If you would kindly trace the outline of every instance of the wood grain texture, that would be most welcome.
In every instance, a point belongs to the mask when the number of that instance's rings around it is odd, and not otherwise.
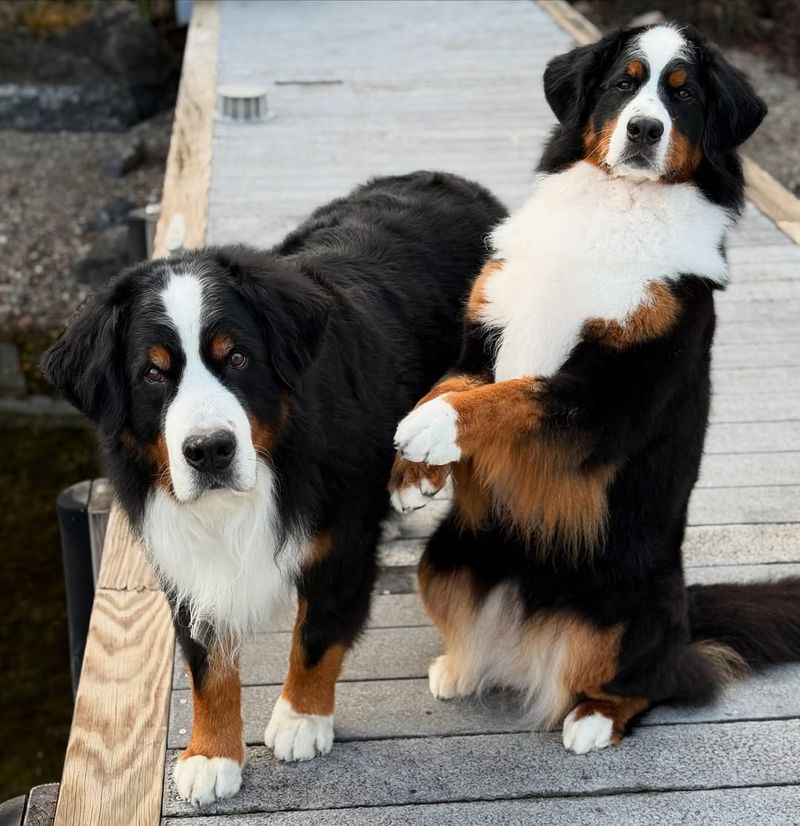
[[[174,636],[169,608],[143,552],[121,510],[115,505],[111,511],[55,818],[55,826],[154,826],[160,822],[171,677],[173,664]],[[196,1],[187,43],[165,178],[161,214],[156,236],[155,256],[166,255],[177,220],[184,229],[178,246],[193,247],[203,244],[205,236],[216,76],[219,10],[216,0]]]
[[[187,40],[162,196],[161,211],[154,242],[154,257],[162,257],[180,248],[197,248],[205,242],[208,195],[211,170],[212,130],[216,96],[217,58],[220,9],[216,0],[196,0]]]
[[[161,797],[171,666],[172,628],[168,606],[162,593],[153,591],[113,591],[101,589],[96,593],[55,820],[56,826],[112,826],[152,826],[158,822]]]
[[[157,590],[158,586],[150,564],[145,555],[142,547],[135,537],[124,514],[118,505],[114,504],[110,512],[102,563],[97,584],[98,589],[135,591],[140,590]]]
[[[746,185],[746,196],[763,212],[796,244],[800,244],[800,200],[749,157],[742,156]],[[585,45],[600,39],[602,31],[565,0],[539,0],[539,5],[566,31],[573,37],[578,45]]]

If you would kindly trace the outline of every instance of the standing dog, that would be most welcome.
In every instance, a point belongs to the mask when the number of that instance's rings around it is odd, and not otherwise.
[[[537,721],[553,724],[564,717],[564,746],[580,754],[618,742],[633,718],[655,703],[668,700],[705,701],[723,679],[746,668],[800,658],[800,581],[685,588],[681,554],[689,497],[698,474],[709,410],[711,347],[715,325],[714,292],[727,284],[724,240],[743,204],[743,175],[735,150],[761,123],[766,106],[716,49],[690,30],[665,25],[620,32],[552,60],[544,75],[546,97],[559,121],[544,151],[534,195],[493,233],[494,255],[471,290],[461,362],[400,424],[395,435],[399,453],[391,484],[398,509],[418,507],[453,474],[456,506],[427,545],[419,575],[425,605],[445,637],[447,651],[430,666],[430,689],[439,698],[470,694],[486,686],[509,686],[526,694]]]
[[[296,585],[299,603],[286,682],[264,737],[280,760],[307,760],[332,748],[334,688],[345,655],[367,620],[380,524],[388,508],[386,485],[393,459],[392,437],[397,421],[456,359],[461,310],[473,276],[485,260],[485,237],[506,213],[482,187],[451,175],[421,172],[407,176],[379,179],[320,209],[269,253],[240,247],[206,249],[139,265],[123,273],[85,307],[43,359],[45,373],[66,397],[98,425],[116,493],[156,568],[172,606],[177,634],[191,671],[194,709],[193,736],[174,769],[178,794],[200,805],[238,791],[244,759],[237,650],[240,638],[269,617],[280,597]]]

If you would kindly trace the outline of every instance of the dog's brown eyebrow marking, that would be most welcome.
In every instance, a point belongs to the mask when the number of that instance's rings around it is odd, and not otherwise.
[[[234,348],[234,342],[232,337],[228,333],[220,332],[214,335],[211,341],[211,353],[213,358],[220,360],[224,359]]]
[[[668,74],[667,81],[668,85],[672,88],[678,88],[684,84],[688,75],[686,69],[677,69]]]
[[[148,353],[149,361],[160,370],[164,371],[169,370],[171,363],[171,358],[167,349],[161,345],[154,345],[149,348]]]
[[[626,65],[626,70],[628,74],[635,78],[639,79],[643,78],[645,71],[643,63],[638,60],[631,60]]]

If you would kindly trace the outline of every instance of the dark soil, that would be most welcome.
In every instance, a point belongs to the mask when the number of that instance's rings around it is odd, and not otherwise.
[[[0,628],[0,661],[4,666],[0,687],[0,801],[28,792],[32,786],[60,778],[71,718],[72,700],[65,598],[55,500],[59,491],[75,482],[98,475],[93,436],[85,428],[47,429],[5,427],[0,430],[0,503],[0,555],[0,591],[3,595],[3,619]]]

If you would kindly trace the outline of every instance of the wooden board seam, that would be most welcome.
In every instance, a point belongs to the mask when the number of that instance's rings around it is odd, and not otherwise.
[[[800,245],[800,200],[781,184],[768,172],[748,156],[742,154],[742,160],[746,183],[746,196],[794,243]],[[602,32],[598,27],[579,12],[566,0],[538,0],[538,5],[580,45],[586,45],[600,39]]]

